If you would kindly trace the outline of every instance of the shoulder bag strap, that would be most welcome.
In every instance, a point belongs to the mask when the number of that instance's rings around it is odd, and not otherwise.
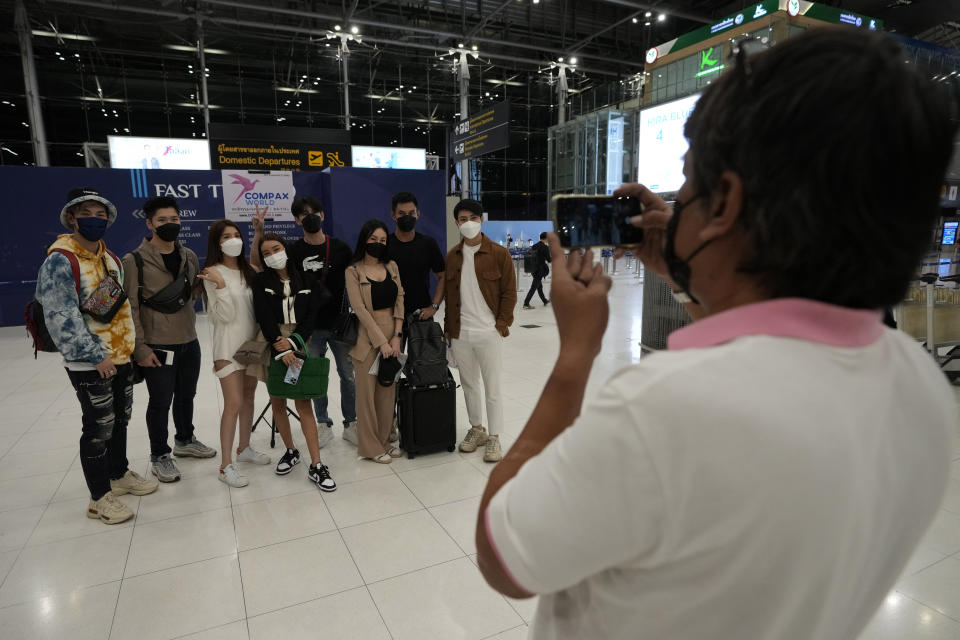
[[[326,284],[327,278],[329,271],[330,246],[332,243],[332,237],[326,234],[325,249],[325,258],[324,262],[323,275],[321,280],[323,284]]]
[[[138,274],[138,300],[141,305],[144,303],[144,299],[142,291],[144,286],[143,269],[144,264],[142,258],[138,250],[131,253],[133,254],[136,265]]]
[[[79,262],[76,256],[73,252],[63,249],[58,248],[53,250],[65,256],[70,264],[74,278],[74,282],[78,295],[78,299],[82,295],[81,291],[80,272]]]

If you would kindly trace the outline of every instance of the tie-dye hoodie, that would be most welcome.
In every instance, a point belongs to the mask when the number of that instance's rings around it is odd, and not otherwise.
[[[125,302],[109,324],[99,322],[79,310],[80,301],[86,299],[105,277],[103,257],[110,271],[114,271],[118,281],[123,282],[122,267],[105,250],[103,240],[99,242],[96,255],[85,249],[69,234],[62,234],[48,250],[48,256],[40,268],[35,296],[43,307],[46,327],[69,369],[90,369],[108,357],[117,365],[129,362],[135,343],[135,329],[129,301]],[[68,258],[53,249],[64,249],[77,255],[80,269],[81,297],[77,295],[72,268]]]

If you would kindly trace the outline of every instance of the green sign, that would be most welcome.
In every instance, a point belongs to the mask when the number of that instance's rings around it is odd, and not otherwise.
[[[872,30],[882,30],[884,26],[884,22],[882,20],[840,9],[840,8],[813,3],[801,3],[801,8],[803,4],[810,4],[805,10],[801,9],[801,15],[806,17],[833,23],[847,24],[858,28],[862,28]]]
[[[800,0],[766,0],[746,6],[742,11],[727,16],[713,24],[709,24],[649,50],[647,62],[651,63],[664,56],[682,50],[719,35],[736,30],[754,21],[759,20],[780,11],[788,9],[791,16],[795,12],[799,15],[827,22],[845,24],[860,28],[875,30],[883,30],[884,24],[882,20],[843,10],[839,8]],[[708,70],[701,59],[700,73]]]
[[[780,7],[780,0],[765,0],[756,4],[749,5],[740,12],[730,15],[715,23],[707,25],[677,38],[667,53],[661,50],[661,55],[683,49],[718,35],[738,28],[753,21],[758,20],[778,11]]]
[[[700,57],[699,72],[703,72],[706,70],[710,70],[718,65],[720,61],[718,55],[714,57],[715,47],[711,47],[700,52]]]

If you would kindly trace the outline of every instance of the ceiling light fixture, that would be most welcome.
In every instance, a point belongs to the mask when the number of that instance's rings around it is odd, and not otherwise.
[[[198,51],[196,46],[179,45],[175,44],[165,44],[163,47],[170,50],[194,53]],[[216,55],[232,55],[231,52],[223,49],[213,48],[204,48],[204,53]]]
[[[45,37],[51,37],[60,40],[71,40],[96,42],[97,38],[89,36],[77,34],[61,33],[52,31],[40,30],[32,30],[31,33],[36,36]]]

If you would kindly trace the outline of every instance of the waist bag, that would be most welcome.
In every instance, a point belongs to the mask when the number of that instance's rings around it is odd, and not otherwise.
[[[163,314],[173,314],[179,312],[191,299],[191,284],[189,274],[189,262],[185,260],[182,272],[170,283],[148,299],[143,296],[143,259],[139,252],[134,251],[133,255],[138,269],[138,295],[139,303]]]

